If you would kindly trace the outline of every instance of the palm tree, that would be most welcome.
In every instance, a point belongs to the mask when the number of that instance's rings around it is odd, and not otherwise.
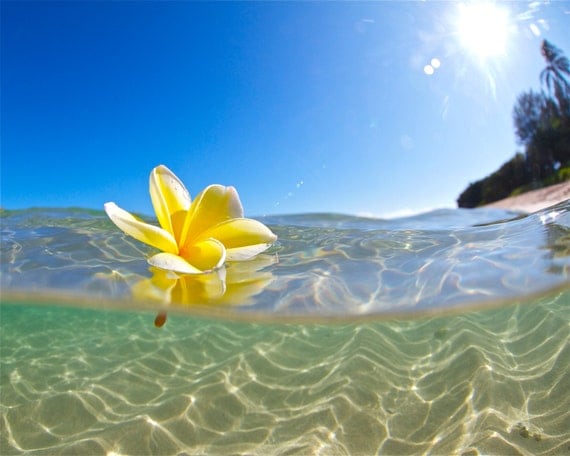
[[[567,78],[570,77],[570,62],[560,49],[553,45],[548,40],[543,40],[541,47],[541,52],[547,63],[546,67],[540,74],[541,83],[545,86],[549,96],[553,96],[558,106],[559,114],[566,119],[570,118],[570,83]]]
[[[549,99],[542,93],[538,93],[532,90],[520,94],[513,109],[513,119],[515,126],[515,132],[519,143],[526,145],[531,143],[537,131],[547,125],[549,119],[548,117],[549,113],[547,108]]]

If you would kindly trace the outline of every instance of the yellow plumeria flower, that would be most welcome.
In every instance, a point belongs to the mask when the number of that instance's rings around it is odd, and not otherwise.
[[[109,202],[104,205],[107,215],[122,231],[140,241],[157,248],[163,252],[151,256],[147,261],[153,266],[183,274],[201,274],[221,267],[226,260],[232,261],[247,260],[266,250],[278,237],[261,222],[243,217],[243,208],[235,188],[212,184],[205,189],[192,201],[188,192],[183,183],[164,164],[152,169],[149,182],[151,199],[160,227],[146,223],[120,208],[114,202]]]

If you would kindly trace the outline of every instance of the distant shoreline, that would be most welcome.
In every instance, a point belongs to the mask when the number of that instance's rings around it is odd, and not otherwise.
[[[570,181],[565,182],[534,190],[515,196],[507,198],[482,206],[488,208],[497,208],[526,213],[532,213],[564,201],[570,198]]]

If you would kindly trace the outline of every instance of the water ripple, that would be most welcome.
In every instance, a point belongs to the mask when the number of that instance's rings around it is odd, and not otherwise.
[[[521,305],[444,317],[354,324],[258,324],[175,317],[161,331],[149,326],[150,315],[40,306],[2,305],[1,454],[55,455],[72,453],[113,455],[170,454],[503,454],[546,455],[567,454],[570,448],[567,424],[570,419],[570,294],[562,293]]]
[[[73,209],[50,210],[2,211],[0,282],[4,296],[14,301],[31,299],[78,306],[162,310],[168,304],[172,312],[224,316],[229,318],[300,319],[362,317],[366,316],[389,317],[396,315],[456,311],[470,307],[496,305],[568,288],[570,283],[570,200],[527,217],[501,211],[436,211],[416,217],[387,221],[329,214],[295,215],[264,219],[280,237],[278,243],[257,263],[227,266],[227,292],[220,301],[198,291],[202,285],[183,283],[178,293],[171,292],[173,284],[162,291],[150,285],[153,275],[145,260],[153,250],[119,232],[102,212]]]

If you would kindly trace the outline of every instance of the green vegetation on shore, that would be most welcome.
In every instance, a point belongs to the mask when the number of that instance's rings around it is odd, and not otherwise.
[[[541,52],[546,61],[547,65],[540,75],[541,92],[530,90],[519,95],[513,109],[513,118],[517,140],[525,149],[524,153],[519,152],[496,171],[484,178],[472,183],[462,192],[457,201],[459,207],[472,208],[513,196],[538,188],[570,180],[570,83],[568,79],[570,75],[570,61],[560,50],[545,39],[541,46]]]

